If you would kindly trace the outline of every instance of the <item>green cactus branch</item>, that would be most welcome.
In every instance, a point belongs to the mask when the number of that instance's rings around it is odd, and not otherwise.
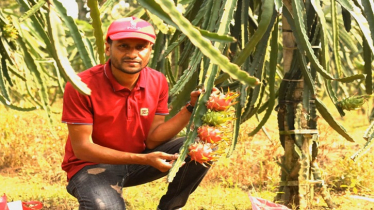
[[[33,15],[37,12],[39,12],[39,9],[48,1],[44,0],[40,0],[25,13],[19,18],[19,21],[22,22],[26,19]]]
[[[339,27],[337,9],[336,1],[335,0],[331,0],[331,7],[332,25],[333,43],[333,47],[335,66],[337,71],[337,75],[342,76],[342,67],[341,60],[339,52]]]
[[[362,74],[358,74],[344,77],[340,78],[336,78],[329,74],[320,63],[317,58],[313,51],[311,44],[308,40],[309,39],[306,33],[304,22],[304,19],[302,19],[302,4],[296,0],[293,3],[294,12],[293,17],[291,15],[288,11],[293,9],[289,8],[283,12],[284,17],[286,17],[293,31],[296,38],[297,45],[299,49],[302,54],[305,52],[310,61],[313,66],[325,79],[343,82],[351,82],[358,79],[365,79],[366,75]]]
[[[8,107],[10,107],[12,109],[20,111],[33,111],[39,108],[35,107],[37,106],[29,107],[21,107],[11,104],[12,103],[5,98],[5,97],[0,94],[0,102]]]
[[[174,22],[174,20],[166,10],[164,10],[158,2],[154,0],[137,0],[140,4],[151,12],[156,15],[163,20],[168,24],[180,30],[178,25]],[[215,33],[195,27],[193,27],[201,33],[201,35],[208,39],[212,41],[223,42],[234,42],[235,38],[232,37],[227,35],[223,35]]]
[[[52,9],[49,11],[48,20],[49,24],[48,25],[48,30],[50,33],[52,42],[53,52],[57,65],[66,78],[73,86],[76,89],[81,93],[85,95],[90,95],[91,91],[87,86],[86,84],[81,81],[80,77],[76,74],[74,70],[71,66],[69,61],[67,57],[67,53],[65,49],[61,44],[62,43],[61,38],[58,33],[62,29],[60,29],[56,27],[61,26],[60,21],[56,12]]]
[[[261,14],[261,21],[260,21],[257,29],[254,34],[250,37],[249,41],[245,44],[244,49],[239,53],[237,57],[234,58],[233,63],[238,65],[239,66],[243,65],[245,61],[251,54],[265,34],[274,18],[275,6],[274,1],[266,1],[264,0],[261,9],[262,13]],[[228,79],[229,75],[227,74],[222,74],[216,79],[215,84],[219,84],[223,82]]]
[[[56,0],[53,0],[53,5],[54,3],[55,8],[59,15],[64,21],[64,22],[69,29],[70,32],[76,45],[77,49],[85,67],[87,69],[97,64],[93,56],[89,51],[89,48],[84,41],[84,40],[73,18],[67,15],[67,11],[60,1]]]
[[[371,25],[369,25],[369,22],[368,21],[361,12],[359,8],[355,5],[350,2],[352,1],[346,0],[337,0],[341,5],[343,7],[347,10],[349,11],[352,16],[356,21],[362,32],[362,34],[366,40],[371,51],[374,55],[374,44],[373,40],[374,38],[374,34],[373,36],[374,31],[370,31],[370,27],[374,30],[373,26],[374,28],[373,22],[371,22]],[[370,19],[368,20],[373,21],[372,19]]]
[[[104,40],[103,36],[104,37],[102,29],[102,23],[100,17],[100,13],[98,3],[98,1],[94,0],[88,0],[87,3],[87,5],[90,9],[90,15],[92,19],[92,25],[94,29],[94,35],[96,39],[96,42],[97,52],[99,56],[99,60],[101,64],[104,64],[105,63],[105,59]]]
[[[214,85],[214,80],[217,74],[218,70],[217,66],[210,62],[208,69],[204,78],[206,78],[204,82],[204,91],[197,102],[196,111],[195,109],[193,113],[191,119],[187,128],[187,138],[179,152],[180,155],[177,160],[174,164],[168,175],[168,182],[172,181],[187,155],[189,146],[191,144],[194,142],[197,135],[196,129],[202,125],[202,119],[203,115],[208,111],[205,105],[208,100]],[[236,5],[236,0],[230,0],[226,2],[225,11],[221,18],[222,23],[218,29],[218,33],[224,34],[228,33],[230,21],[232,17],[234,9],[236,8],[231,5]],[[217,42],[214,46],[218,49],[223,49],[222,43]],[[237,135],[233,140],[232,148],[234,148],[236,143]],[[191,130],[190,129],[191,127],[196,128]]]
[[[265,124],[270,117],[274,107],[275,103],[275,82],[276,70],[278,51],[278,39],[279,41],[278,34],[278,20],[277,20],[272,32],[272,34],[270,42],[270,50],[271,48],[270,54],[269,69],[270,69],[268,82],[269,84],[269,98],[266,112],[265,112],[264,116],[260,122],[256,127],[256,128],[249,133],[248,136],[252,136],[256,134]]]
[[[348,134],[346,130],[342,125],[338,123],[328,110],[326,106],[324,104],[320,99],[316,98],[315,103],[316,103],[316,107],[320,114],[333,129],[347,140],[351,142],[355,142],[355,141],[352,136]]]
[[[156,2],[160,4],[161,8],[170,15],[170,16],[179,27],[182,32],[190,39],[193,44],[201,50],[203,54],[210,58],[212,62],[220,67],[224,71],[229,74],[232,78],[240,81],[246,84],[248,84],[251,88],[261,83],[257,78],[251,76],[247,73],[243,71],[236,65],[230,62],[228,58],[222,55],[220,51],[212,46],[212,45],[207,39],[203,38],[200,32],[192,26],[192,24],[184,17],[179,12],[176,8],[173,2],[166,0],[157,0]]]

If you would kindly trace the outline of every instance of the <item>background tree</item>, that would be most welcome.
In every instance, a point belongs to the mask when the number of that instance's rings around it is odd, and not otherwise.
[[[303,208],[310,203],[314,183],[330,207],[334,206],[321,179],[317,163],[318,147],[317,111],[339,134],[349,141],[355,141],[335,119],[322,100],[326,95],[334,103],[341,116],[345,114],[344,110],[351,110],[360,107],[372,93],[372,62],[374,31],[373,2],[369,0],[356,1],[346,0],[329,1],[309,0],[287,0],[281,1],[247,0],[138,0],[139,7],[114,11],[119,2],[112,0],[103,1],[89,0],[85,6],[81,0],[79,4],[83,15],[76,21],[66,14],[66,8],[57,0],[18,0],[18,2],[9,4],[9,8],[20,8],[20,11],[0,9],[0,54],[1,58],[0,101],[8,107],[24,111],[43,108],[49,116],[53,113],[51,105],[62,94],[64,83],[68,80],[85,95],[91,92],[75,73],[105,61],[103,31],[113,19],[119,16],[136,16],[150,21],[158,31],[152,60],[149,65],[165,74],[170,84],[170,118],[184,105],[190,92],[198,87],[207,90],[200,98],[187,129],[187,141],[180,151],[181,155],[168,176],[170,181],[186,155],[188,145],[194,142],[197,130],[189,128],[202,126],[201,118],[206,112],[205,103],[213,86],[225,90],[240,92],[239,102],[236,106],[236,119],[233,138],[227,156],[234,151],[240,124],[253,117],[261,118],[258,125],[248,135],[252,136],[262,128],[277,105],[280,140],[285,150],[285,154],[281,163],[282,172],[278,200],[290,205],[294,203]],[[372,124],[365,133],[368,144],[352,158],[356,158],[372,145]],[[86,14],[83,8],[89,8],[90,20],[85,20]]]

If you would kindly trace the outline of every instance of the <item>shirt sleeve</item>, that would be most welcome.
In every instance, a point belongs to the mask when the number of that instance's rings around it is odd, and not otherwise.
[[[161,88],[159,97],[158,106],[156,110],[156,115],[167,115],[169,114],[168,105],[168,84],[166,79],[163,75],[161,81]]]
[[[92,104],[89,96],[86,96],[80,93],[72,86],[70,82],[68,82],[65,87],[65,89],[63,99],[63,100],[62,123],[73,124],[93,124]]]

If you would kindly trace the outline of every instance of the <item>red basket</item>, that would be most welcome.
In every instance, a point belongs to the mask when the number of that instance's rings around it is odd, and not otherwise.
[[[37,201],[30,201],[28,202],[22,202],[22,204],[23,210],[37,210],[42,209],[43,205],[41,202]]]
[[[41,202],[37,201],[30,201],[28,202],[22,202],[22,209],[25,210],[38,210],[43,208],[43,204]],[[0,197],[0,210],[9,210],[9,208],[7,204],[7,198],[5,192],[4,195]]]

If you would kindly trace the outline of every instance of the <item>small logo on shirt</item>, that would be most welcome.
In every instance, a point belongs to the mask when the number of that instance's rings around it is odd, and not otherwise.
[[[148,108],[141,108],[140,111],[140,115],[143,116],[148,116],[149,112]]]

